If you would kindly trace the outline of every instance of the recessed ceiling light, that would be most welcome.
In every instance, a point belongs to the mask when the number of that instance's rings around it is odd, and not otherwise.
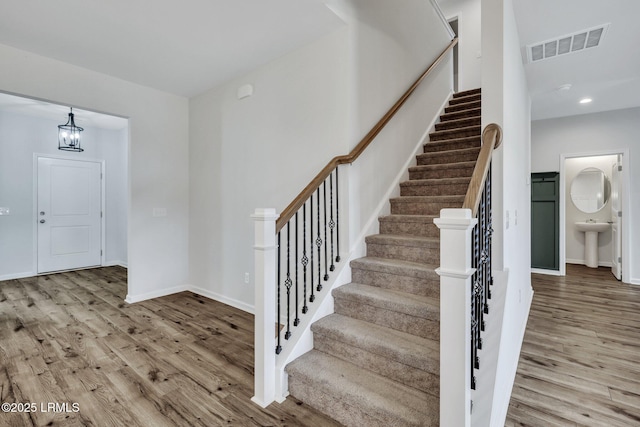
[[[592,99],[590,98],[584,98],[579,101],[580,104],[587,104],[592,102]]]

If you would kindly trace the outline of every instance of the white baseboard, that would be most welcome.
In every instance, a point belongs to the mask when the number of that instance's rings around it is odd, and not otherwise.
[[[531,268],[531,273],[547,275],[558,276],[563,276],[563,275],[560,271],[556,270],[552,270],[535,268]]]
[[[139,302],[155,298],[166,296],[185,291],[189,291],[189,287],[186,285],[183,285],[174,287],[136,295],[130,295],[129,293],[124,301],[130,304]]]
[[[126,262],[122,261],[108,261],[103,264],[103,267],[119,266],[124,268],[128,268],[128,264]]]
[[[581,259],[566,259],[566,263],[571,264],[586,265],[586,261]],[[598,264],[599,267],[612,267],[612,263],[609,261],[600,261]]]
[[[197,294],[210,299],[220,302],[251,314],[254,314],[254,306],[232,298],[227,297],[223,295],[192,285],[186,285],[186,290]]]
[[[634,278],[630,279],[630,284],[635,285],[640,285],[640,279],[632,279]]]
[[[38,274],[31,272],[25,272],[21,273],[14,273],[0,276],[0,281],[19,279],[36,276]]]

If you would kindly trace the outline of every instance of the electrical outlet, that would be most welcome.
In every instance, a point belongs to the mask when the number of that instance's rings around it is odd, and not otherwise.
[[[250,281],[250,276],[248,272],[245,272],[244,281],[247,285]]]

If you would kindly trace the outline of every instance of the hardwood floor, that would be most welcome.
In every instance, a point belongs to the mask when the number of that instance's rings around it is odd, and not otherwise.
[[[253,316],[244,312],[188,292],[130,305],[123,302],[126,292],[126,270],[118,266],[0,282],[0,401],[4,403],[34,403],[34,412],[0,412],[0,425],[5,426],[210,426],[339,426],[335,422],[293,398],[289,398],[282,404],[273,404],[264,410],[250,401],[253,391]],[[49,403],[58,403],[58,407],[48,407]]]
[[[507,426],[640,426],[640,286],[626,285],[614,279],[609,269],[593,269],[576,265],[567,265],[567,277],[532,275],[532,283],[535,292],[506,423]]]

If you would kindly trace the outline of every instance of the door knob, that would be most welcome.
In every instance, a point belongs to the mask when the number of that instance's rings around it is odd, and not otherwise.
[[[41,216],[45,215],[45,213],[46,212],[42,211],[40,213]]]
[[[44,219],[41,219],[39,222],[42,224],[46,222]]]

